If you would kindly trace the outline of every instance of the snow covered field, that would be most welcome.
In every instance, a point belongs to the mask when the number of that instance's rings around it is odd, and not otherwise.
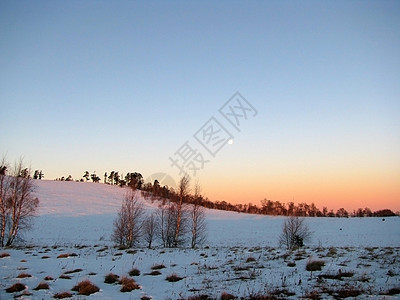
[[[229,299],[229,294],[236,297],[248,298],[252,295],[268,295],[280,299],[308,297],[313,299],[352,296],[362,299],[369,297],[373,299],[397,298],[400,287],[400,218],[352,218],[348,219],[326,218],[310,218],[306,220],[313,234],[312,239],[306,248],[290,253],[278,247],[278,238],[284,218],[207,210],[208,242],[200,249],[139,249],[117,250],[110,241],[113,221],[120,206],[125,190],[119,187],[100,184],[71,182],[37,181],[37,194],[42,204],[33,229],[26,237],[27,245],[20,248],[0,250],[0,290],[0,299],[7,299],[23,293],[32,295],[24,298],[41,299],[51,299],[55,294],[67,291],[78,297],[76,292],[71,290],[78,282],[88,279],[101,289],[88,297],[96,299],[205,299]],[[133,278],[141,288],[122,294],[120,284],[109,284],[104,282],[105,276],[110,273]],[[322,260],[324,265],[321,271],[310,272],[306,270],[307,262]],[[8,294],[5,289],[20,281],[26,286],[25,291]],[[156,209],[157,203],[144,200],[147,209]],[[180,280],[171,283],[165,279],[175,273]],[[33,290],[42,282],[47,282],[49,289]],[[31,277],[17,278],[22,272]],[[137,276],[127,275],[134,268]]]

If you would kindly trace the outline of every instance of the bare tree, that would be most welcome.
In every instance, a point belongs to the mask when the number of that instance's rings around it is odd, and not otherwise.
[[[201,193],[201,189],[198,183],[196,183],[194,189],[193,203],[190,208],[191,228],[191,247],[194,248],[199,245],[205,242],[206,238],[206,231],[205,212],[205,208],[201,204],[202,198]]]
[[[4,157],[1,162],[0,183],[0,246],[10,246],[20,234],[22,232],[31,228],[32,224],[32,220],[36,213],[39,203],[39,199],[33,196],[33,192],[35,187],[28,168],[24,168],[22,159],[15,163],[14,167],[10,175],[7,174],[8,165]]]
[[[153,211],[152,213],[148,215],[144,221],[143,226],[143,237],[146,242],[149,249],[152,247],[152,243],[158,232],[158,228],[159,228],[156,215]]]
[[[122,246],[132,247],[138,244],[142,233],[142,228],[144,212],[143,205],[137,199],[135,191],[129,190],[125,195],[123,202],[117,217],[114,223],[114,230],[112,236],[112,240]]]
[[[177,211],[177,207],[175,203],[169,201],[160,205],[157,212],[158,216],[158,222],[159,228],[158,233],[162,242],[164,247],[174,247],[175,230]]]
[[[174,247],[178,247],[179,245],[183,243],[183,237],[187,228],[183,225],[186,225],[186,219],[184,207],[184,203],[189,195],[190,189],[190,179],[187,174],[180,179],[178,187],[178,193],[177,210],[175,226]]]
[[[292,250],[298,247],[303,246],[303,243],[311,238],[311,233],[306,223],[304,218],[300,218],[296,216],[291,216],[286,219],[282,227],[282,231],[279,240],[280,245],[287,247],[287,249]]]

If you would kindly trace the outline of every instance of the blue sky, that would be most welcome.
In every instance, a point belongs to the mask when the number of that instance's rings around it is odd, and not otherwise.
[[[239,133],[224,123],[234,136],[234,145],[227,145],[214,157],[205,157],[210,161],[197,175],[205,194],[213,200],[220,200],[256,203],[265,197],[284,202],[297,201],[315,202],[319,205],[373,206],[379,202],[400,210],[400,181],[400,3],[396,1],[219,1],[169,1],[142,2],[132,1],[36,1],[2,2],[0,6],[0,94],[1,112],[0,153],[5,153],[10,161],[22,156],[33,169],[42,169],[47,179],[70,175],[79,179],[85,170],[96,171],[100,176],[106,171],[139,171],[146,177],[157,172],[165,172],[176,178],[180,177],[169,159],[185,141],[207,154],[192,136],[212,116],[220,118],[218,110],[237,90],[257,109],[258,115],[245,121]]]

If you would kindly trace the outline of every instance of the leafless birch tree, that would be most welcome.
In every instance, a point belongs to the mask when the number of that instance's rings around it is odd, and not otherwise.
[[[176,207],[176,215],[175,230],[174,243],[174,247],[177,247],[183,243],[183,237],[188,228],[185,227],[186,223],[186,219],[184,207],[184,203],[189,195],[190,189],[190,180],[188,175],[184,175],[180,180],[178,186],[178,197]]]
[[[35,186],[31,177],[29,169],[24,167],[22,159],[15,163],[10,175],[7,175],[8,165],[4,157],[0,163],[0,246],[10,246],[23,231],[31,228],[32,224],[32,220],[36,213],[39,203],[39,199],[33,196]]]
[[[159,227],[158,224],[156,215],[153,211],[151,214],[147,215],[145,221],[144,219],[143,228],[143,238],[147,244],[147,247],[150,249],[154,240],[157,235]]]
[[[201,194],[201,189],[198,183],[196,183],[194,189],[193,202],[190,208],[191,230],[191,247],[194,248],[201,244],[205,242],[206,238],[206,231],[205,212],[205,208],[201,204],[202,197]]]
[[[138,244],[140,239],[143,221],[144,211],[142,203],[139,202],[136,196],[136,192],[130,189],[125,195],[121,208],[115,221],[114,222],[114,230],[112,236],[112,240],[122,246],[132,247]]]

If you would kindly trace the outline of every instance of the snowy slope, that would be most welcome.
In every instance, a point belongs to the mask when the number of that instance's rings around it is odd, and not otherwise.
[[[56,293],[71,292],[73,299],[86,299],[71,289],[80,281],[89,280],[99,287],[99,291],[87,298],[94,299],[190,299],[195,296],[199,299],[221,299],[225,292],[241,299],[248,299],[252,295],[267,295],[274,299],[297,299],[301,298],[324,299],[338,298],[349,293],[357,299],[398,299],[400,288],[400,218],[356,218],[348,219],[310,218],[306,220],[313,233],[313,239],[306,247],[297,251],[289,252],[278,247],[277,242],[284,217],[259,216],[212,210],[207,210],[208,243],[199,249],[116,249],[110,241],[113,221],[121,204],[125,190],[118,187],[100,184],[46,181],[37,181],[36,193],[42,203],[33,229],[26,237],[27,242],[32,245],[14,249],[0,249],[0,299],[20,298],[27,299],[52,299]],[[127,276],[133,267],[141,273],[133,278],[140,288],[127,293],[120,292],[121,284],[105,284],[105,276],[111,272],[119,276]],[[322,260],[324,264],[322,270],[311,273],[305,269],[309,260]],[[26,290],[8,294],[5,289],[16,283],[22,283]],[[155,209],[158,204],[140,198],[148,209]],[[176,274],[183,279],[171,283],[165,279],[172,274]],[[150,275],[155,265],[165,265],[158,275]],[[49,284],[49,289],[35,290],[40,282]],[[23,272],[25,278],[19,278]]]
[[[36,193],[40,200],[39,216],[36,220],[33,231],[29,233],[29,241],[35,244],[67,244],[86,243],[90,244],[109,241],[112,228],[112,223],[122,202],[123,197],[127,189],[103,184],[51,181],[36,181],[37,185]],[[329,218],[308,218],[307,222],[313,234],[311,245],[336,246],[400,246],[400,217],[387,218],[383,222],[381,218],[351,218],[347,219]],[[208,246],[271,246],[276,247],[284,217],[263,216],[213,210],[207,210],[208,236]],[[147,209],[154,209],[158,204],[141,198]]]

